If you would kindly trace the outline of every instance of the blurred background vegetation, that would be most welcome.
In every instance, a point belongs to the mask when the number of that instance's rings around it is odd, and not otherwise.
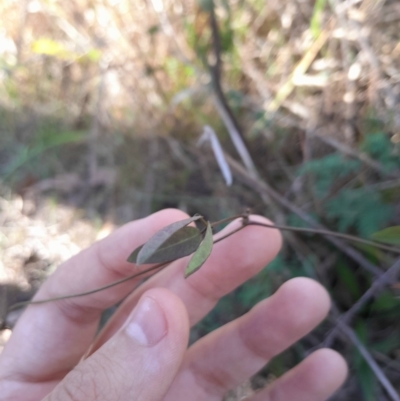
[[[400,224],[400,2],[392,0],[0,0],[0,296],[0,313],[14,302],[28,297],[57,264],[123,223],[166,207],[175,207],[216,220],[240,213],[247,207],[280,224],[307,227],[318,224],[333,230],[368,238],[379,230]],[[221,300],[213,312],[192,331],[192,341],[249,310],[255,303],[273,293],[284,281],[297,276],[315,277],[329,290],[335,303],[332,315],[314,332],[274,360],[249,383],[252,389],[278,377],[323,343],[337,324],[338,314],[348,311],[394,262],[394,255],[365,246],[336,244],[316,235],[284,232],[285,244],[279,256],[260,274]],[[395,274],[384,288],[379,288],[353,313],[348,323],[381,371],[375,374],[348,336],[338,333],[329,342],[348,359],[352,372],[345,386],[333,400],[394,400],[378,382],[384,376],[400,391],[400,285]],[[209,145],[196,146],[204,125],[214,128],[233,172],[233,186],[226,186]],[[385,241],[399,246],[400,234],[394,230]],[[3,329],[0,348],[11,333]],[[7,316],[9,327],[17,316]]]

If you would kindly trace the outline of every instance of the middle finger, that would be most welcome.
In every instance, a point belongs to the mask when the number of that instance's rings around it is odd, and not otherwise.
[[[187,352],[180,370],[168,392],[165,401],[193,399],[198,401],[203,400],[211,401],[221,400],[225,392],[238,386],[257,372],[272,358],[283,351],[309,332],[327,315],[330,305],[329,297],[325,289],[318,283],[307,278],[295,278],[282,285],[275,294],[255,306],[250,312],[212,332],[195,343]]]

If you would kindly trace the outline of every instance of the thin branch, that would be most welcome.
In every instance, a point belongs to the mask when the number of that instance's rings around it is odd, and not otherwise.
[[[212,66],[206,61],[210,73],[213,91],[215,95],[213,98],[217,111],[221,118],[230,136],[232,141],[244,164],[252,176],[257,176],[257,170],[249,152],[244,142],[239,125],[227,101],[222,89],[221,80],[222,69],[221,48],[219,31],[214,9],[214,5],[212,5],[210,12],[210,24],[212,36],[212,44],[215,62]]]
[[[385,390],[392,401],[400,401],[400,397],[396,390],[387,378],[387,377],[366,348],[361,342],[353,330],[347,325],[344,322],[340,321],[338,323],[340,329],[350,340],[360,353],[370,368],[373,372],[380,383]]]
[[[298,232],[302,232],[321,235],[327,236],[331,236],[341,238],[346,240],[351,241],[357,242],[375,247],[384,250],[400,254],[400,248],[388,246],[375,241],[363,239],[352,235],[341,233],[336,232],[325,229],[319,229],[300,227],[289,226],[285,225],[271,224],[263,223],[250,220],[246,220],[244,224],[247,225],[252,225],[259,226],[281,230],[287,231]],[[214,227],[234,220],[240,218],[248,218],[248,214],[241,214],[233,216],[215,222],[210,225]],[[383,274],[387,274],[388,272],[393,266],[387,271]]]
[[[348,241],[358,242],[363,244],[368,245],[384,250],[400,254],[400,248],[390,246],[381,244],[374,241],[360,238],[347,234],[335,232],[325,229],[306,228],[281,225],[269,224],[251,221],[247,224],[251,225],[255,225],[289,231],[296,232],[300,232],[318,234],[325,236],[330,236],[344,239]]]
[[[145,274],[154,271],[158,269],[160,270],[168,266],[172,262],[166,262],[151,267],[141,272],[136,273],[98,288],[84,292],[79,293],[60,296],[42,300],[30,301],[19,302],[13,305],[8,309],[8,313],[14,310],[24,306],[41,304],[62,300],[79,297],[90,295],[110,288],[118,285]],[[214,241],[214,244],[219,242],[234,234],[244,228],[244,225],[243,225],[221,237]],[[229,218],[232,220],[238,217],[234,216],[235,217]]]
[[[323,343],[325,347],[330,347],[334,340],[337,334],[341,323],[348,323],[352,320],[354,316],[363,306],[363,305],[384,288],[384,286],[393,282],[400,267],[400,257],[395,263],[376,280],[374,282],[371,286],[357,301],[347,312],[338,317],[337,324],[328,335]]]
[[[399,171],[389,171],[382,166],[382,164],[372,159],[365,153],[360,152],[344,144],[343,144],[329,136],[323,135],[316,132],[310,132],[310,135],[333,147],[342,153],[358,159],[365,164],[374,170],[382,174],[392,177],[399,177]]]
[[[133,274],[119,280],[113,282],[101,287],[95,289],[80,293],[66,295],[47,299],[42,300],[30,301],[19,302],[11,306],[8,310],[8,312],[29,305],[43,304],[46,303],[61,300],[73,298],[89,295],[105,290],[128,281],[132,279],[140,276],[146,273],[150,272],[167,265],[169,263],[164,263],[153,266],[141,272]]]
[[[259,178],[254,178],[233,159],[229,155],[225,155],[225,157],[232,170],[236,175],[237,178],[252,189],[261,195],[267,195],[276,201],[285,208],[289,210],[298,216],[313,228],[327,230],[324,226],[317,222],[305,212],[282,196],[265,182]],[[333,238],[329,236],[326,236],[327,240],[333,244],[344,253],[351,258],[366,270],[373,274],[375,276],[379,276],[383,273],[379,268],[370,262],[361,254],[338,238]]]
[[[328,230],[304,228],[269,224],[249,220],[249,212],[229,217],[213,223],[210,225],[213,227],[232,221],[239,218],[242,218],[242,225],[234,230],[219,238],[214,241],[214,244],[219,242],[225,239],[239,231],[245,227],[251,225],[260,226],[268,228],[292,231],[297,231],[318,234],[328,236],[328,237],[333,236],[340,237],[349,240],[365,243],[372,246],[399,253],[399,249],[394,248],[379,244],[372,241],[365,240],[346,234],[332,232]],[[147,273],[164,268],[173,262],[166,262],[151,267],[141,272],[136,273],[98,288],[84,292],[56,297],[43,300],[31,301],[27,301],[14,304],[9,310],[9,312],[15,309],[25,306],[35,304],[39,304],[89,295],[102,291],[123,283]],[[396,264],[381,276],[379,282],[385,284],[387,280],[382,276],[389,277],[395,270]],[[206,225],[205,219],[202,219],[204,224]],[[398,262],[400,266],[400,258]]]

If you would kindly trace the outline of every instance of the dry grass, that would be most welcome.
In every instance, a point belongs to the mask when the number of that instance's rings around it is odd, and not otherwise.
[[[1,59],[4,65],[1,92],[3,102],[10,107],[31,107],[42,113],[62,115],[79,126],[87,115],[93,115],[100,120],[100,125],[134,129],[138,135],[165,135],[177,129],[177,120],[185,120],[186,125],[193,117],[193,106],[210,114],[206,73],[193,47],[195,43],[207,43],[209,36],[206,14],[194,2],[158,1],[92,1],[26,1],[4,0],[0,6],[3,20]],[[240,90],[245,97],[245,110],[248,114],[256,111],[277,112],[277,125],[317,129],[332,120],[334,127],[325,134],[335,131],[350,144],[357,140],[357,123],[372,110],[391,125],[396,134],[400,123],[396,108],[399,93],[400,49],[396,34],[400,28],[399,5],[396,1],[358,1],[342,3],[338,0],[318,2],[324,5],[319,11],[312,1],[297,2],[293,0],[260,2],[254,1],[243,2],[232,1],[228,10],[221,6],[216,10],[222,22],[230,19],[234,43],[223,55],[225,63],[224,89]],[[253,118],[246,126],[248,132],[254,123]]]

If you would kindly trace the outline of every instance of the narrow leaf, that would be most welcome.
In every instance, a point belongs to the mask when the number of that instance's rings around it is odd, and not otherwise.
[[[143,246],[138,253],[136,260],[138,265],[144,264],[148,262],[152,256],[172,235],[182,228],[186,226],[192,222],[197,220],[201,218],[198,214],[190,218],[175,222],[167,226],[160,230],[147,241]]]
[[[208,221],[206,232],[203,241],[194,254],[189,262],[189,263],[185,270],[185,278],[186,278],[195,272],[203,265],[210,255],[212,250],[213,244],[213,238],[211,226]]]
[[[373,234],[371,236],[372,239],[378,241],[394,245],[400,245],[400,226],[393,226],[384,229]]]
[[[157,249],[149,258],[145,263],[163,263],[172,261],[191,254],[196,250],[202,241],[202,237],[200,232],[197,228],[185,226],[178,230]],[[135,249],[127,259],[128,262],[137,264],[137,258],[140,251],[144,245],[142,245]]]

